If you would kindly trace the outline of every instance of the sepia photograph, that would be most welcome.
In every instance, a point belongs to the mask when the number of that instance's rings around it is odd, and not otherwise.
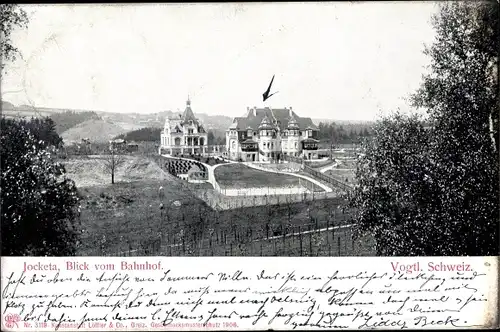
[[[500,50],[499,1],[257,3],[115,4],[1,4],[1,65],[0,184],[1,256],[237,256],[332,257],[355,256],[499,256],[499,103],[498,58]]]

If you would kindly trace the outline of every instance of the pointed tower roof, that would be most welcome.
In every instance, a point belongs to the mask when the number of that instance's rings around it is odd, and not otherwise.
[[[295,129],[293,128],[299,128],[298,122],[297,121],[293,115],[293,113],[288,122],[288,128],[293,129],[291,128]]]
[[[267,115],[267,113],[262,120],[259,126],[259,129],[273,129],[273,127]]]
[[[189,96],[186,102],[186,107],[182,117],[183,123],[185,123],[192,119],[193,122],[197,122],[196,118],[191,108],[191,102]]]

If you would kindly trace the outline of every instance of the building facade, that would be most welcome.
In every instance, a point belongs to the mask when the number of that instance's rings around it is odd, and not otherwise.
[[[191,102],[188,97],[186,104],[186,108],[183,114],[173,118],[167,118],[165,121],[164,127],[161,133],[160,154],[168,154],[173,156],[185,154],[204,154],[207,152],[208,142],[208,135],[202,123],[195,117],[191,107]]]
[[[245,161],[277,161],[281,160],[286,156],[292,156],[307,159],[318,159],[318,127],[314,124],[310,118],[300,117],[293,112],[292,108],[276,109],[272,109],[268,107],[259,109],[255,107],[253,108],[247,108],[247,113],[245,117],[236,117],[226,133],[226,149],[229,159]]]

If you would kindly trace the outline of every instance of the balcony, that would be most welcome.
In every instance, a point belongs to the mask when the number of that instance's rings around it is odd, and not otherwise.
[[[259,150],[257,145],[242,145],[241,148],[242,151],[245,152],[255,152]]]
[[[318,150],[318,140],[312,139],[313,138],[308,138],[304,140],[303,139],[302,144],[303,150]]]

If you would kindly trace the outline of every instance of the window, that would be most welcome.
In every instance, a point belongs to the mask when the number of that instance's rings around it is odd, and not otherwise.
[[[231,148],[233,151],[236,147],[236,142],[233,140],[231,144]]]
[[[271,149],[275,148],[274,147],[274,145],[272,141],[271,143]]]
[[[308,136],[311,137],[312,137],[312,130],[308,130]]]
[[[193,129],[188,129],[188,134],[193,134]]]
[[[298,147],[298,143],[296,141],[295,143],[295,148],[297,148]]]

